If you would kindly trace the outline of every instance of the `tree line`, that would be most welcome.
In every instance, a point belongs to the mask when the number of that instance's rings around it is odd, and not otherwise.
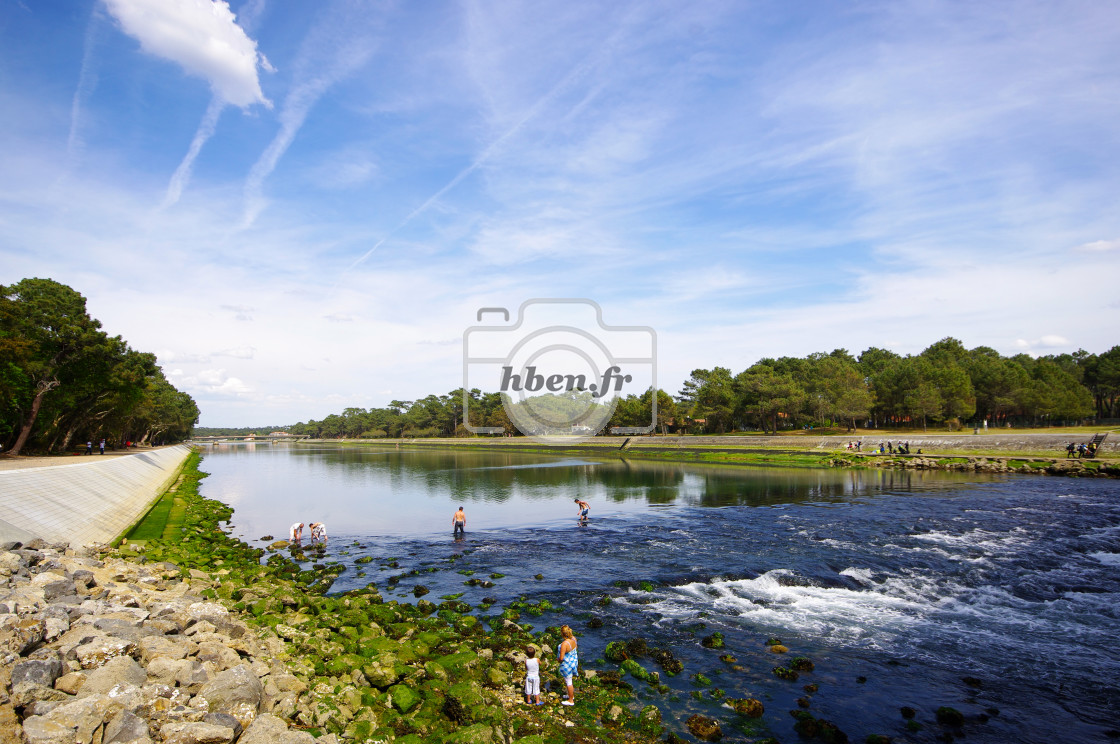
[[[855,357],[844,349],[798,357],[764,358],[737,374],[724,367],[694,370],[675,397],[658,389],[656,429],[663,433],[726,433],[734,431],[770,431],[806,427],[909,427],[925,429],[932,424],[955,429],[963,426],[1052,425],[1081,422],[1088,418],[1120,418],[1120,345],[1098,356],[1087,352],[1036,357],[1023,354],[1007,357],[988,347],[967,348],[951,336],[935,343],[917,355],[902,356],[885,349],[871,347]],[[323,438],[442,437],[470,435],[463,425],[463,388],[441,396],[431,395],[416,401],[394,400],[385,408],[347,408],[341,413],[287,427],[289,432]],[[499,427],[515,434],[499,393],[467,390],[468,410],[472,425]],[[606,427],[650,425],[653,390],[620,398]]]
[[[111,447],[130,441],[141,443],[182,441],[188,437],[200,413],[192,397],[168,383],[153,354],[135,351],[119,336],[109,336],[87,311],[85,298],[72,288],[49,279],[29,278],[8,286],[0,285],[0,440],[6,453],[18,454],[25,450],[65,453],[76,442],[107,440]]]

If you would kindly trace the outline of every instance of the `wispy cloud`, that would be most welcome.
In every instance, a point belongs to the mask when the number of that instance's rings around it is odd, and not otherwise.
[[[171,177],[166,194],[161,207],[165,208],[178,202],[186,185],[189,181],[193,165],[203,146],[214,134],[220,115],[226,103],[222,98],[214,95],[193,138],[187,153]]]
[[[94,3],[87,21],[83,44],[83,53],[78,82],[71,103],[70,126],[67,141],[67,153],[71,160],[77,155],[82,146],[81,132],[83,108],[87,98],[93,93],[97,83],[97,77],[94,71],[94,55],[97,37],[97,32],[101,19],[101,6]]]
[[[374,54],[376,41],[368,8],[333,10],[313,28],[303,42],[300,53],[295,63],[293,84],[282,105],[279,115],[280,129],[251,168],[244,186],[245,204],[240,226],[244,229],[252,225],[267,205],[263,192],[264,184],[292,143],[312,109],[323,95],[335,85],[365,65]]]
[[[1120,238],[1113,240],[1100,240],[1084,243],[1076,247],[1077,251],[1094,253],[1105,252],[1120,250]]]

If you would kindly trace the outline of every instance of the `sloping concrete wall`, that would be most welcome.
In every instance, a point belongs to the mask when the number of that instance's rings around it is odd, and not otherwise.
[[[158,495],[164,491],[190,453],[190,446],[179,445],[101,460],[95,456],[79,463],[0,472],[0,541],[19,540],[23,543],[37,536],[49,542],[69,542],[73,547],[110,541],[141,516]]]

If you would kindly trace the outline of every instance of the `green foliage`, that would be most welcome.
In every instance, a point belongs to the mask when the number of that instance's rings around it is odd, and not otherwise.
[[[111,448],[127,441],[178,441],[188,437],[199,411],[190,396],[175,389],[167,381],[152,354],[134,351],[119,336],[111,337],[101,330],[101,323],[87,314],[85,297],[69,287],[49,279],[25,279],[11,286],[0,286],[0,436],[8,452],[19,453],[25,446],[48,452],[68,451],[73,443],[106,439]]]
[[[721,434],[741,430],[779,430],[815,426],[855,428],[870,420],[874,426],[955,426],[987,420],[991,426],[1079,421],[1095,412],[1098,416],[1120,417],[1120,345],[1099,356],[1084,351],[1035,359],[1025,355],[1006,357],[987,347],[968,349],[958,340],[947,336],[914,357],[871,346],[855,359],[845,348],[801,357],[764,358],[737,374],[725,367],[693,370],[675,399],[662,389],[619,398],[607,426],[648,426],[655,391],[657,403],[656,427],[662,432]],[[472,425],[498,426],[516,434],[499,394],[461,388],[441,396],[431,395],[416,401],[393,401],[383,408],[350,408],[321,420],[287,426],[288,432],[322,438],[439,437],[472,436],[463,425],[464,398]],[[536,411],[563,422],[573,409],[583,412],[591,405],[586,390],[565,394],[536,396],[531,403]],[[0,367],[0,391],[11,385]]]

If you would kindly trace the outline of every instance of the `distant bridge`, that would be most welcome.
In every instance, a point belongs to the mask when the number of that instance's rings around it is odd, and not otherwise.
[[[292,442],[310,438],[310,435],[252,435],[234,436],[193,436],[190,441],[195,444],[206,445],[212,445],[229,444],[234,445],[254,443],[266,443],[271,444],[279,442]]]

